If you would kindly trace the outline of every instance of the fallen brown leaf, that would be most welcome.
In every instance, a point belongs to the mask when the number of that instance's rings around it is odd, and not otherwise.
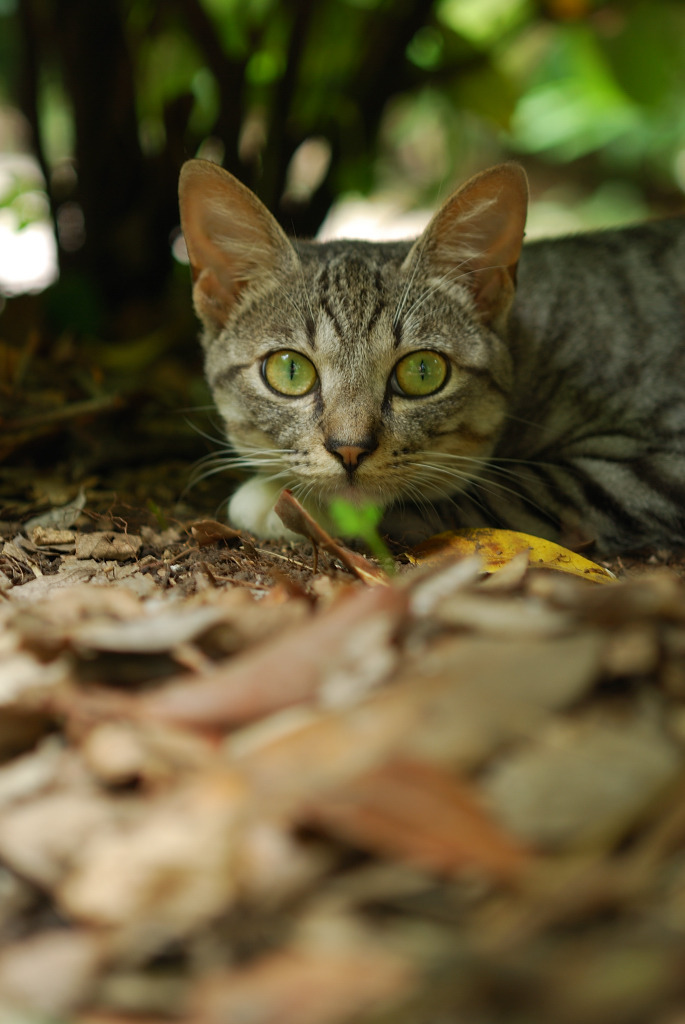
[[[76,535],[76,559],[110,560],[123,561],[135,558],[142,545],[142,538],[133,534],[122,534],[109,531],[105,532],[81,533]]]
[[[283,489],[274,509],[287,528],[310,539],[315,546],[320,545],[337,559],[354,575],[369,585],[387,584],[388,578],[386,573],[368,559],[332,538],[301,505],[289,490]]]
[[[232,541],[241,538],[241,532],[229,526],[228,524],[219,522],[215,520],[201,520],[189,524],[188,528],[194,540],[198,543],[200,547],[211,545],[219,541]]]
[[[195,679],[172,683],[142,698],[138,704],[140,716],[219,729],[253,719],[304,700],[314,695],[329,673],[341,670],[352,656],[358,663],[359,655],[355,648],[356,631],[370,618],[379,615],[387,615],[389,632],[398,626],[407,609],[407,596],[397,589],[384,588],[368,591],[354,591],[345,594],[327,610],[311,619],[295,630],[258,650],[253,650]]]
[[[514,880],[530,862],[522,846],[491,819],[479,803],[471,786],[437,766],[416,760],[396,759],[331,791],[305,811],[305,819],[317,823],[361,847],[403,859],[430,871],[454,873],[466,868],[500,880]]]
[[[59,882],[56,893],[60,906],[76,920],[107,926],[132,929],[131,946],[153,950],[207,921],[231,905],[239,891],[240,878],[235,870],[247,793],[240,777],[227,771],[208,772],[148,803],[133,820],[109,819],[108,827],[82,837],[66,874]]]
[[[193,1017],[197,1024],[225,1024],[249,1019],[250,1024],[342,1024],[355,1021],[374,1010],[380,1010],[409,991],[413,980],[410,964],[382,948],[367,945],[356,949],[305,951],[293,949],[272,954],[246,967],[208,977],[198,986]]]
[[[575,850],[601,845],[609,846],[628,831],[672,785],[683,771],[683,755],[661,727],[652,720],[650,714],[637,712],[603,720],[585,716],[568,723],[564,729],[543,730],[531,743],[494,768],[485,781],[483,788],[493,812],[516,835],[540,848]]]
[[[33,543],[38,546],[47,546],[62,545],[71,547],[73,549],[75,542],[75,534],[73,530],[67,529],[57,529],[53,527],[47,527],[35,526],[30,535]]]
[[[29,1009],[42,1019],[61,1017],[82,1003],[84,991],[89,988],[102,965],[106,951],[106,942],[92,930],[71,928],[68,932],[62,928],[53,928],[25,939],[0,952],[0,1008],[6,1012],[13,1006],[17,1008],[16,1014],[4,1019],[18,1021],[27,1019],[19,1008]]]

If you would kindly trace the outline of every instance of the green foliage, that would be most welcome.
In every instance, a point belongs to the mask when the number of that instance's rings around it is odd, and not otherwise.
[[[96,23],[88,0],[0,0],[0,95],[9,108],[22,108],[48,185],[52,216],[66,198],[85,210],[84,251],[68,250],[68,262],[85,274],[100,275],[99,287],[117,303],[127,291],[146,294],[169,279],[168,246],[151,244],[152,236],[165,240],[176,226],[175,175],[181,160],[198,152],[222,157],[225,166],[257,191],[289,230],[301,235],[314,233],[332,201],[342,192],[390,191],[408,205],[428,204],[471,171],[499,158],[517,156],[534,168],[577,162],[571,174],[600,203],[607,178],[635,195],[634,214],[652,197],[671,196],[685,185],[685,5],[675,0],[548,0],[543,6],[528,0],[197,0],[163,4],[158,0],[101,0],[97,10],[108,19],[108,33],[95,41]],[[290,187],[293,154],[311,137],[323,138],[331,150],[330,166],[310,191]],[[135,238],[139,270],[121,266],[133,250],[122,238]],[[74,180],[65,194],[63,176],[52,174],[68,165]]]
[[[154,517],[159,531],[162,532],[169,528],[169,521],[167,516],[163,509],[152,499],[152,498],[148,498],[146,504],[148,509]]]
[[[137,97],[139,123],[145,134],[146,148],[161,149],[164,142],[164,112],[173,101],[187,94],[192,95],[194,102],[192,114],[197,128],[203,134],[210,131],[218,112],[218,94],[215,79],[205,65],[202,52],[187,35],[177,27],[171,27],[157,34],[143,38],[140,42]]]
[[[636,130],[639,125],[639,116],[632,102],[616,81],[598,38],[587,25],[571,25],[558,28],[550,37],[528,88],[519,101],[512,122],[513,134],[520,146],[530,152],[546,151],[559,159],[570,160],[607,145],[627,132]]]
[[[453,31],[465,37],[476,46],[486,51],[501,40],[504,36],[532,19],[533,11],[532,0],[438,0],[436,7],[437,18]]]
[[[35,180],[19,174],[9,174],[4,190],[0,192],[0,210],[5,210],[11,212],[14,222],[14,229],[19,231],[32,224],[45,220],[48,211],[45,194],[37,185]]]
[[[357,505],[340,498],[331,500],[328,510],[337,530],[344,536],[357,538],[362,541],[380,562],[388,573],[392,573],[396,570],[393,558],[378,529],[383,515],[383,509],[370,502]]]

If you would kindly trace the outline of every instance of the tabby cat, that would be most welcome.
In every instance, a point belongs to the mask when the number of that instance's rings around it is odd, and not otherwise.
[[[282,487],[289,487],[320,518],[332,496],[381,504],[387,533],[406,544],[450,527],[487,525],[510,528],[608,553],[642,546],[685,544],[685,218],[528,244],[522,250],[527,202],[527,176],[517,164],[502,164],[472,178],[446,201],[416,242],[291,241],[252,192],[215,164],[192,159],[181,169],[180,212],[193,275],[195,308],[202,323],[207,377],[235,457],[221,454],[213,469],[239,465],[255,473],[230,498],[229,521],[262,537],[289,536],[272,507]]]

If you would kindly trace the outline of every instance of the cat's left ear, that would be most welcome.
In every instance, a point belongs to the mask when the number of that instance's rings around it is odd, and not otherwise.
[[[297,257],[291,244],[273,216],[251,191],[228,172],[217,165],[204,160],[192,159],[182,166],[179,183],[179,197],[182,229],[186,242],[193,278],[193,299],[197,314],[207,327],[222,328],[243,289],[263,284],[296,264]]]
[[[415,244],[407,258],[408,266],[418,260],[449,281],[461,284],[471,292],[480,318],[484,323],[497,327],[502,324],[514,295],[517,265],[524,236],[528,196],[527,178],[523,168],[515,163],[496,166],[470,179],[444,203]]]

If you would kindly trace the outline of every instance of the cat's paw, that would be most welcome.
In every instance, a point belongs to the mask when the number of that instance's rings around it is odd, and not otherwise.
[[[231,524],[238,529],[243,529],[265,539],[286,540],[291,541],[301,539],[297,534],[287,528],[273,509],[283,487],[279,483],[256,476],[244,483],[233,495],[228,506],[228,517]]]

